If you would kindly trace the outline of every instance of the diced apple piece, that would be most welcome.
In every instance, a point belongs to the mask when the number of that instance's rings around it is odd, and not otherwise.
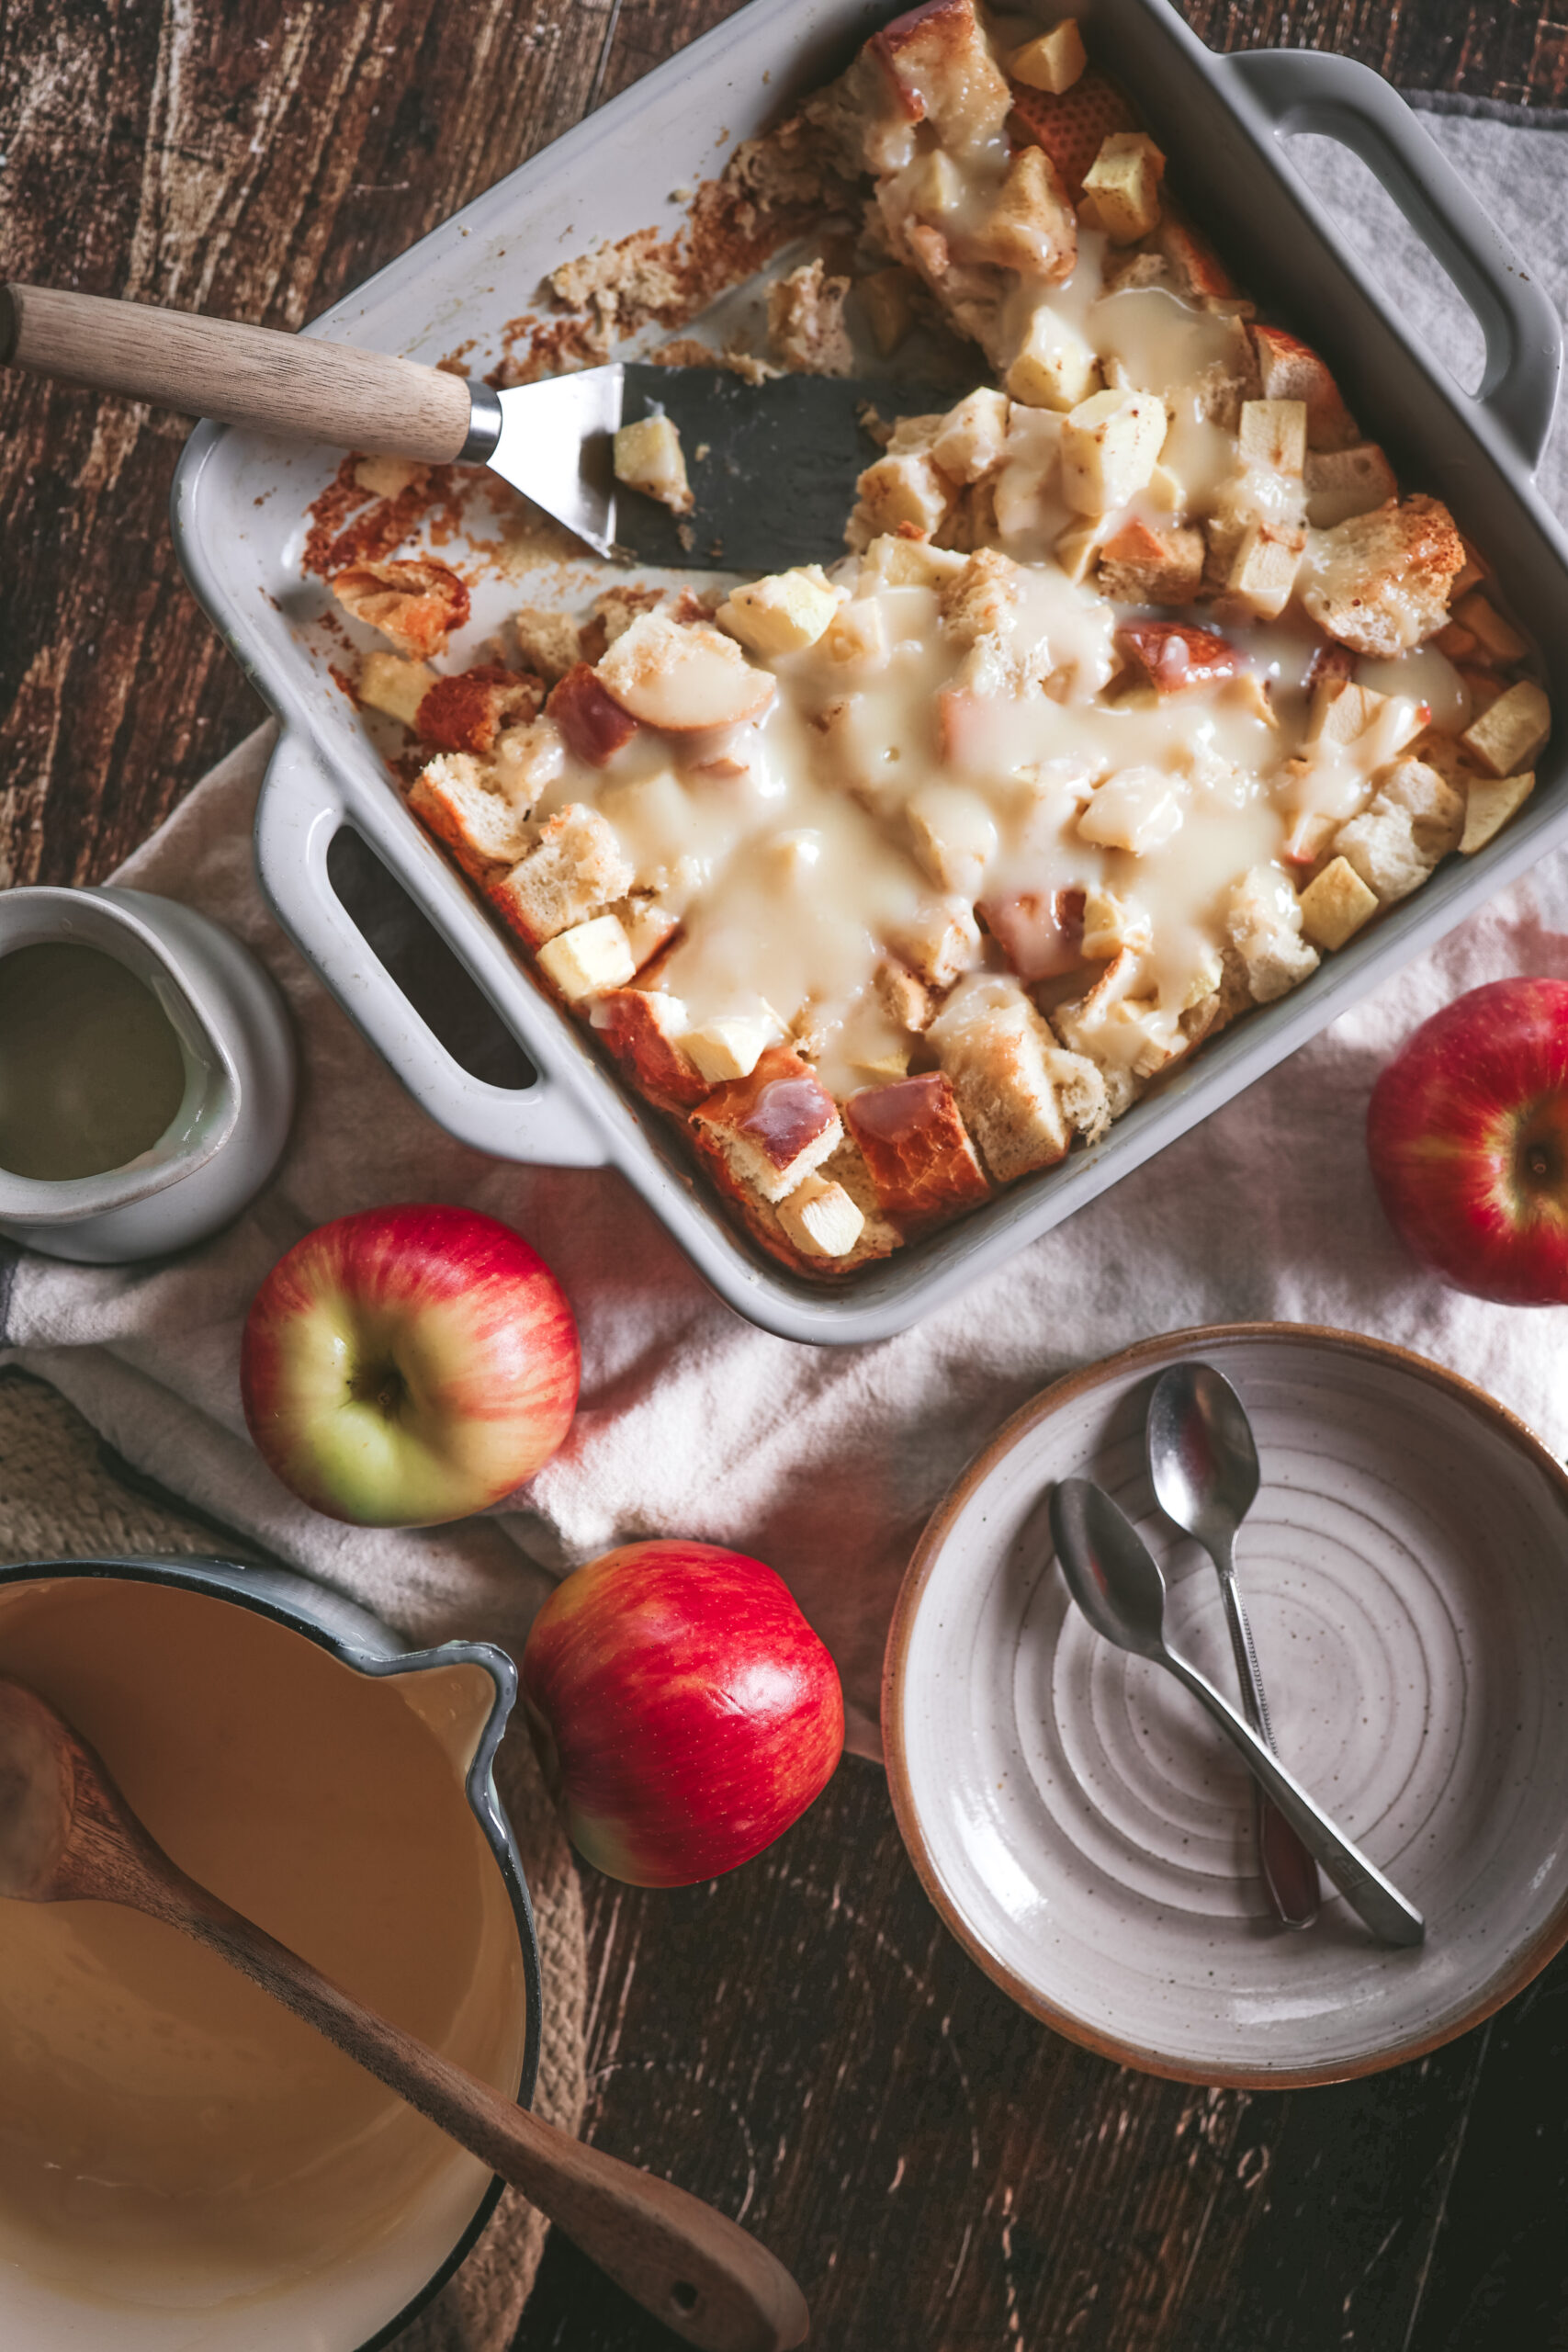
[[[1077,831],[1081,839],[1095,844],[1144,855],[1165,845],[1181,827],[1184,811],[1175,779],[1159,768],[1138,765],[1117,771],[1097,787],[1077,820]]]
[[[1010,80],[1058,96],[1072,86],[1083,74],[1088,60],[1077,20],[1067,17],[1015,51],[1006,62]]]
[[[436,682],[436,673],[423,662],[404,659],[395,654],[377,650],[367,656],[362,666],[358,687],[359,703],[391,717],[412,729],[421,700]]]
[[[714,616],[718,626],[752,651],[765,657],[801,651],[819,640],[840,609],[840,593],[832,587],[819,565],[815,564],[747,583],[734,590]]]
[[[1355,446],[1361,437],[1326,364],[1314,349],[1300,339],[1278,328],[1255,325],[1250,330],[1258,362],[1263,396],[1268,400],[1302,401],[1307,409],[1307,443],[1312,449],[1342,450]]]
[[[1307,940],[1319,949],[1336,951],[1378,910],[1379,898],[1343,855],[1334,858],[1303,890],[1300,897],[1302,929]]]
[[[1074,410],[1092,395],[1100,377],[1099,356],[1075,326],[1043,303],[1032,311],[1026,338],[1007,371],[1006,385],[1010,396],[1028,406],[1063,412]]]
[[[1291,599],[1305,544],[1304,532],[1256,520],[1244,531],[1226,580],[1222,617],[1269,620],[1279,617]]]
[[[1306,457],[1307,406],[1303,400],[1261,399],[1246,401],[1241,405],[1237,436],[1237,456],[1244,469],[1258,465],[1299,479],[1303,474]]]
[[[733,639],[706,625],[681,625],[660,612],[641,615],[602,658],[594,675],[616,703],[635,719],[669,732],[694,732],[741,724],[760,718],[774,699],[775,684],[770,674],[751,665]]]
[[[594,767],[604,767],[637,731],[637,720],[609,695],[590,665],[579,662],[559,680],[547,697],[547,711],[558,729],[570,754]]]
[[[619,482],[656,500],[676,514],[689,514],[694,503],[677,426],[667,414],[655,413],[619,428],[614,435],[614,473]]]
[[[971,232],[965,250],[981,261],[1060,284],[1072,276],[1077,255],[1077,220],[1054,164],[1042,148],[1027,144],[1010,159],[998,196],[978,229]]]
[[[937,783],[919,787],[908,802],[908,817],[917,858],[929,876],[942,889],[972,900],[979,891],[987,863],[998,848],[997,828],[983,797],[960,786]]]
[[[1459,846],[1462,854],[1472,854],[1489,842],[1529,797],[1534,787],[1535,776],[1532,771],[1498,779],[1474,779],[1468,784],[1464,829]]]
[[[1150,392],[1106,390],[1079,403],[1066,416],[1061,439],[1063,488],[1069,504],[1082,514],[1098,516],[1123,506],[1150,480],[1166,437],[1168,421],[1163,401]]]
[[[955,481],[969,485],[983,479],[1002,458],[1008,427],[1008,401],[1005,394],[988,388],[978,388],[964,397],[948,414],[931,447],[931,454],[944,474]]]
[[[1082,183],[1085,197],[1091,198],[1097,218],[1114,245],[1131,244],[1150,234],[1160,220],[1160,187],[1167,159],[1153,140],[1142,131],[1116,131],[1107,136]]]
[[[804,1254],[831,1258],[844,1258],[853,1250],[864,1227],[865,1219],[847,1192],[838,1183],[813,1172],[778,1205],[779,1219],[788,1236]]]
[[[625,931],[614,913],[607,913],[558,933],[537,951],[537,965],[568,1001],[574,1003],[604,991],[626,986],[635,976],[636,965]]]
[[[749,1077],[767,1049],[778,1042],[782,1035],[782,1023],[766,1012],[721,1016],[699,1027],[686,1030],[678,1040],[683,1051],[711,1085]]]
[[[865,549],[857,583],[857,596],[876,586],[918,586],[937,588],[964,571],[968,559],[959,550],[934,547],[919,537],[893,534],[875,537]]]
[[[1506,689],[1462,734],[1460,741],[1489,775],[1499,779],[1529,770],[1551,733],[1551,713],[1548,696],[1535,682],[1524,680]]]
[[[875,595],[856,595],[838,607],[820,643],[829,660],[847,668],[876,669],[886,661],[889,650],[885,611]]]
[[[1293,817],[1280,854],[1286,863],[1309,870],[1318,863],[1337,826],[1337,820],[1331,815],[1316,811],[1298,811]]]

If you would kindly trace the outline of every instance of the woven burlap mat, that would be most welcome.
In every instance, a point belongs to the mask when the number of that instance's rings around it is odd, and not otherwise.
[[[254,1559],[243,1543],[129,1482],[91,1428],[54,1390],[17,1373],[0,1373],[0,1564],[39,1558],[184,1553]],[[516,1725],[504,1740],[497,1760],[496,1780],[523,1857],[535,1905],[543,1976],[544,2028],[535,2110],[573,2133],[580,2128],[584,2095],[583,2024],[585,1973],[581,1899],[569,1849],[525,1733]],[[542,2254],[547,2223],[519,2195],[508,2189],[469,2257],[430,2306],[398,2339],[396,2352],[502,2352],[512,2340]]]

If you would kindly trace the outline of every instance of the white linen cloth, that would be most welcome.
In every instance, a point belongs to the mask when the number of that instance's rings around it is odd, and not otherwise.
[[[1568,976],[1568,854],[1557,854],[1221,1114],[915,1330],[875,1347],[818,1351],[767,1337],[720,1305],[617,1174],[526,1168],[483,1159],[429,1124],[323,990],[265,910],[252,872],[250,817],[271,736],[264,729],[211,773],[116,878],[184,899],[223,921],[260,955],[287,993],[301,1048],[304,1084],[293,1139],[277,1174],[241,1222],[197,1251],[140,1267],[88,1270],[24,1252],[0,1270],[0,1355],[57,1384],[127,1459],[162,1484],[423,1640],[483,1634],[516,1645],[552,1572],[639,1534],[679,1532],[754,1553],[784,1573],[839,1659],[855,1747],[874,1755],[881,1647],[899,1575],[931,1503],[1002,1418],[1055,1375],[1152,1333],[1223,1319],[1279,1318],[1355,1328],[1427,1352],[1492,1390],[1561,1453],[1568,1451],[1562,1314],[1496,1307],[1450,1291],[1416,1271],[1382,1219],[1362,1147],[1366,1100],[1378,1069],[1416,1023],[1467,987],[1509,973]],[[492,1516],[424,1532],[360,1532],[314,1515],[279,1487],[247,1442],[236,1384],[239,1333],[251,1296],[276,1256],[318,1222],[381,1202],[460,1200],[513,1223],[555,1267],[579,1315],[585,1351],[581,1410],[566,1448],[510,1505]],[[1439,113],[1427,125],[1562,306],[1568,290],[1568,140],[1560,130]],[[1425,254],[1344,151],[1310,139],[1296,152],[1405,311],[1460,371],[1480,340]],[[1568,465],[1560,432],[1541,477],[1550,501],[1568,504]]]

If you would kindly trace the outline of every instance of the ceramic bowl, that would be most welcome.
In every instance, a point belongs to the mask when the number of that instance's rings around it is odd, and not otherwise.
[[[229,1900],[265,1884],[269,1906],[260,1917],[313,1957],[508,2095],[531,2099],[539,2059],[539,1961],[520,1858],[495,1792],[491,1763],[517,1688],[512,1660],[486,1644],[451,1644],[415,1654],[369,1614],[292,1573],[210,1561],[118,1559],[0,1568],[0,1669],[29,1681],[79,1721],[155,1834],[170,1835],[152,1799],[189,1766],[194,1791],[180,1809],[174,1857]],[[221,2165],[226,2180],[192,2222],[121,2185],[124,2162],[95,2162],[62,2199],[47,2197],[28,2155],[24,2209],[10,2200],[11,2113],[0,2111],[0,2345],[41,2352],[369,2352],[392,2343],[474,2244],[501,2191],[485,2165],[396,2107],[310,2150],[288,2119],[300,2085],[268,2063],[242,2064],[227,2120],[206,2073],[210,2037],[231,2032],[178,1941],[151,1942],[116,1945],[108,1997],[126,2000],[134,2036],[107,2063],[85,2045],[107,2147],[123,2148],[143,2106],[160,2165],[172,2135],[190,2178]],[[396,1797],[367,1781],[355,1766],[371,1719],[407,1706],[430,1736],[403,1732]],[[98,1922],[63,1922],[56,2007],[103,1971]],[[443,1948],[435,1989],[410,1976],[402,1956],[434,1910]],[[14,2007],[0,1968],[0,2045],[36,2067],[25,2006]],[[141,2085],[149,1985],[168,2023],[154,2097]],[[342,1889],[308,1928],[291,1928],[307,1882]],[[311,1758],[339,1758],[342,1803],[324,1804]],[[263,2149],[289,2146],[281,2202]],[[44,2018],[43,2032],[70,2051],[69,2021]],[[254,2181],[231,2161],[248,2143]],[[175,1931],[137,1920],[156,1939]]]
[[[1568,1777],[1568,1476],[1535,1438],[1486,1394],[1418,1356],[1353,1335],[1292,1326],[1234,1326],[1158,1338],[1056,1385],[1017,1413],[941,1503],[915,1552],[892,1623],[884,1683],[884,1731],[894,1804],[909,1852],[940,1913],[983,1969],[1045,2023],[1123,2064],[1205,2085],[1291,2086],[1342,2079],[1416,2057],[1470,2028],[1520,1989],[1568,1938],[1568,1848],[1561,1830]],[[1314,1929],[1292,1934],[1276,1925],[1255,1869],[1248,1777],[1187,1693],[1163,1670],[1102,1643],[1071,1604],[1053,1555],[1043,1502],[1058,1478],[1087,1474],[1114,1493],[1160,1559],[1168,1584],[1168,1636],[1230,1695],[1235,1687],[1216,1575],[1207,1558],[1158,1513],[1144,1465],[1144,1421],[1153,1380],[1170,1363],[1195,1356],[1215,1364],[1238,1389],[1258,1437],[1263,1487],[1238,1541],[1238,1562],[1282,1758],[1427,1917],[1426,1947],[1408,1952],[1379,1946],[1332,1890]]]

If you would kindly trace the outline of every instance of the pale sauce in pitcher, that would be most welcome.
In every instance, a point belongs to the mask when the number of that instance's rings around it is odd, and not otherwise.
[[[152,1148],[179,1112],[187,1077],[179,1038],[152,989],[116,957],[87,944],[61,941],[28,944],[0,957],[0,1169],[23,1178],[56,1182],[85,1178],[125,1167]]]

